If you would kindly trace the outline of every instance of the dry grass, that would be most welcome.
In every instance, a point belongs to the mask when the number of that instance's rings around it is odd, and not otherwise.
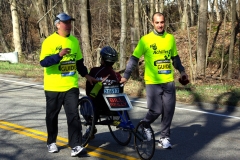
[[[177,101],[186,103],[191,104],[198,102],[202,102],[213,103],[220,105],[240,106],[240,82],[236,80],[231,80],[233,81],[228,80],[224,81],[216,80],[212,81],[206,80],[199,80],[200,82],[196,84],[192,85],[191,83],[186,86],[182,86],[176,79],[177,97]],[[25,78],[30,78],[35,81],[42,82],[43,80],[43,68],[40,66],[35,64],[35,65],[21,63],[15,64],[10,64],[7,62],[0,62],[0,74],[7,74],[16,75]],[[140,80],[136,80],[130,79],[126,84],[124,88],[125,93],[132,97],[145,97],[146,95],[144,82]],[[85,88],[85,84],[86,82],[85,78],[79,77],[79,85],[81,88]]]

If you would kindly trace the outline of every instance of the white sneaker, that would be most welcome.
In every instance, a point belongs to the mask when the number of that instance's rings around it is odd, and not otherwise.
[[[159,146],[165,149],[170,149],[171,148],[170,139],[171,138],[160,138],[159,141],[158,146]]]
[[[58,152],[58,147],[57,149],[56,143],[52,143],[48,145],[47,144],[48,150],[49,151],[47,152],[54,153]]]
[[[72,158],[73,157],[78,155],[84,148],[80,146],[75,146],[77,147],[72,148],[71,153]]]
[[[150,141],[152,138],[152,133],[150,129],[151,128],[144,128],[144,131],[147,141]]]

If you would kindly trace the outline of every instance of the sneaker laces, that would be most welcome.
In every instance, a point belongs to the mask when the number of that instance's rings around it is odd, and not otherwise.
[[[73,152],[77,152],[80,148],[80,146],[77,146],[73,148],[72,149]]]

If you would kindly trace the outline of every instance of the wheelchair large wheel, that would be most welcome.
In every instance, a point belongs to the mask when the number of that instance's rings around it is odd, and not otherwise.
[[[91,138],[92,140],[92,136],[94,136],[94,132],[96,132],[95,125],[95,116],[94,107],[92,101],[87,97],[81,97],[83,98],[79,99],[79,105],[80,117],[82,128],[82,146],[85,147],[88,143]]]
[[[111,134],[116,142],[121,145],[124,146],[128,145],[131,139],[132,134],[130,129],[126,129],[126,128],[120,126],[119,128],[119,124],[124,120],[122,119],[128,120],[129,120],[129,116],[126,110],[125,112],[123,111],[118,112],[121,113],[122,118],[118,115],[119,116],[108,116],[108,120],[109,120],[113,123],[109,124],[108,123],[108,127],[109,129]]]
[[[146,127],[146,122],[142,121],[140,121],[137,126],[136,129],[134,140],[135,148],[139,156],[142,160],[149,160],[153,157],[155,150],[155,138],[153,130],[151,126],[149,125],[147,125],[147,129],[148,127],[150,132],[150,136],[151,137],[147,136],[146,131],[144,131],[144,127]]]

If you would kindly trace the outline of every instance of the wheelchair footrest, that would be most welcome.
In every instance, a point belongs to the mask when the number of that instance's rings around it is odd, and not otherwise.
[[[96,121],[95,125],[108,125],[113,123],[113,121],[111,120],[102,120],[97,122]]]

